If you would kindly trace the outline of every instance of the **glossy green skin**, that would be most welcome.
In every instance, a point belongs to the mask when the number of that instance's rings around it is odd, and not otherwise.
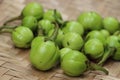
[[[101,31],[100,29],[101,34],[106,38],[110,36],[109,30],[108,32],[106,29],[102,29]]]
[[[113,17],[107,17],[105,18],[104,18],[103,22],[104,28],[110,32],[112,34],[118,30],[120,29],[119,22],[118,20]]]
[[[107,46],[110,47],[116,48],[116,49],[120,47],[120,37],[113,35],[111,36],[109,36],[106,41]]]
[[[84,27],[84,29],[97,30],[101,29],[102,27],[102,18],[98,13],[94,12],[85,12],[81,13],[78,17],[78,19],[77,19],[79,23],[81,23]]]
[[[50,20],[51,22],[55,22],[56,20],[56,18],[54,16],[54,10],[52,9],[50,9],[46,11],[43,16],[43,19]],[[56,11],[56,15],[58,19],[62,20],[62,17],[59,11]]]
[[[85,43],[84,48],[85,53],[89,58],[94,59],[100,59],[98,58],[102,57],[104,51],[104,47],[102,42],[100,40],[96,39],[91,39],[89,40]]]
[[[80,60],[80,62],[84,62],[88,61],[87,57],[84,55],[85,54],[77,50],[72,50],[71,48],[71,52],[70,50],[69,54],[65,54],[63,58],[63,60],[67,60],[71,59],[77,61],[75,60]]]
[[[62,42],[64,35],[62,30],[60,28],[58,31],[58,34],[55,40],[56,44],[60,47],[62,47]],[[50,37],[54,31],[54,29],[53,29],[49,31],[48,36]]]
[[[70,51],[69,54],[66,54],[63,59],[61,63],[61,68],[63,69],[64,73],[70,76],[79,76],[85,72],[87,68],[87,67],[86,63],[87,59],[85,55],[82,55],[84,54],[78,51],[72,50],[74,51]]]
[[[13,43],[14,43],[16,47],[21,48],[29,48],[34,37],[34,36],[32,32],[29,28],[22,26],[20,26],[16,28],[15,29],[12,33],[12,37]]]
[[[45,34],[47,35],[50,30],[53,29],[54,29],[54,24],[51,23],[51,21],[43,19],[44,20],[40,20],[38,24],[38,28],[42,28]]]
[[[33,66],[38,69],[40,70],[44,70],[43,71],[51,69],[59,60],[60,54],[59,53],[59,49],[55,44],[55,43],[51,41],[47,41],[41,42],[41,39],[39,44],[39,41],[38,44],[40,45],[35,45],[31,48],[30,55],[30,60]]]
[[[27,16],[25,17],[24,17],[22,21],[22,25],[29,28],[33,31],[35,31],[37,28],[37,19],[35,17],[31,16]]]
[[[37,18],[38,19],[42,18],[43,17],[43,13],[44,13],[42,5],[34,2],[30,2],[32,3],[28,3],[24,8],[22,12],[22,14],[24,17],[27,16],[33,16]]]
[[[112,58],[113,60],[120,61],[120,48],[117,48],[115,53],[113,54]]]
[[[86,37],[86,40],[94,39],[98,39],[105,45],[106,44],[105,40],[106,42],[106,38],[100,31],[94,30],[90,32],[89,32]]]
[[[67,47],[72,49],[75,50],[80,50],[84,43],[84,42],[81,36],[77,33],[69,32],[70,33],[66,33],[63,38],[62,43],[63,47]]]
[[[44,42],[44,38],[45,40],[44,36],[39,36],[33,39],[31,44],[31,48],[37,45],[39,45],[43,42]],[[40,44],[38,44],[38,43],[39,43]]]
[[[60,57],[61,61],[62,61],[65,55],[68,54],[73,50],[69,48],[63,48],[61,49],[60,50]]]
[[[66,26],[63,27],[62,30],[64,33],[73,32],[75,32],[81,35],[85,34],[84,33],[84,28],[83,27],[79,22],[75,21],[71,21],[67,23]]]

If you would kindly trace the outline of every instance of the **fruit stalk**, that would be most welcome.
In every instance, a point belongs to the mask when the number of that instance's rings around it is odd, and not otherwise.
[[[6,29],[4,30],[0,30],[0,34],[3,33],[10,33],[14,30],[12,29]]]
[[[5,24],[2,25],[6,25],[11,22],[16,20],[20,20],[22,17],[22,15],[18,15],[20,16],[14,17],[10,19],[3,23]]]
[[[104,68],[98,65],[91,62],[90,65],[89,69],[92,70],[98,70],[102,71],[107,75],[110,73]]]
[[[104,54],[102,58],[99,62],[99,63],[97,64],[102,66],[107,59],[111,56],[112,56],[114,51],[115,51],[115,48],[112,48],[108,47],[110,48],[106,49]]]
[[[0,28],[0,33],[11,33],[17,26],[12,27],[10,26],[3,26],[1,27]]]
[[[59,27],[57,23],[55,21],[54,25],[55,23],[55,29],[53,33],[52,34],[49,39],[53,41],[55,40],[58,34]]]
[[[37,34],[39,36],[43,36],[44,34],[42,33],[44,33],[42,28],[40,27],[38,27]],[[39,24],[39,26],[40,26],[40,25]]]
[[[63,20],[57,17],[57,12],[55,8],[54,10],[54,16],[56,20],[57,23],[61,25],[65,22],[63,21],[61,21]]]

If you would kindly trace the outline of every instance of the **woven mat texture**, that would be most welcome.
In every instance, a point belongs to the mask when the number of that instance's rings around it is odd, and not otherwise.
[[[11,34],[6,33],[4,34],[0,34],[0,80],[120,80],[120,62],[116,62],[112,61],[107,62],[105,66],[104,67],[111,73],[108,75],[104,75],[103,73],[95,72],[88,72],[88,74],[84,76],[76,77],[69,77],[65,75],[59,67],[57,67],[49,71],[45,72],[39,71],[33,68],[30,63],[29,58],[29,50],[24,50],[16,48],[14,46],[11,39]],[[111,16],[116,17],[120,20],[120,0],[0,0],[0,26],[7,20],[15,16],[19,15],[22,10],[27,3],[35,1],[41,3],[45,9],[45,10],[50,9],[55,9],[59,10],[62,14],[64,20],[76,20],[77,16],[81,13],[79,12],[88,11],[95,11],[102,15],[103,17],[107,16]],[[18,23],[13,23],[16,24]]]

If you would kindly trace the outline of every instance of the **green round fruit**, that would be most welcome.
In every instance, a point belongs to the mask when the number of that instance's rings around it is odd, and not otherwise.
[[[66,24],[62,29],[63,32],[66,33],[71,32],[75,32],[79,34],[79,35],[83,35],[84,33],[84,28],[83,27],[79,22],[75,21],[71,21],[67,23]]]
[[[28,16],[24,17],[22,21],[22,25],[29,28],[33,31],[35,31],[37,28],[37,19],[33,16]]]
[[[110,36],[109,30],[108,32],[106,29],[102,29],[101,31],[100,29],[101,34],[106,38],[109,36]]]
[[[89,58],[94,59],[98,59],[103,55],[104,49],[103,43],[99,40],[97,39],[91,39],[89,40],[85,43],[84,48],[85,53]]]
[[[70,76],[79,76],[85,72],[87,68],[86,62],[87,60],[86,56],[82,53],[78,51],[72,50],[74,51],[70,51],[70,53],[65,55],[63,58],[62,62],[61,63],[61,68],[63,69],[64,73]]]
[[[82,38],[78,33],[70,32],[68,33],[66,33],[63,38],[62,43],[63,47],[72,48],[70,49],[76,50],[80,50],[82,47],[84,43],[83,39]]]
[[[29,28],[22,26],[20,26],[16,28],[15,29],[12,33],[12,37],[13,43],[14,43],[16,47],[21,48],[29,48],[34,37],[34,36],[32,32]]]
[[[94,12],[84,12],[79,15],[77,21],[78,19],[78,22],[82,24],[84,28],[84,29],[93,30],[98,30],[102,28],[102,18],[98,13]]]
[[[33,66],[38,69],[44,71],[48,70],[54,67],[59,60],[60,54],[59,53],[59,49],[55,44],[54,42],[50,41],[45,41],[41,42],[41,41],[39,38],[40,41],[38,43],[40,45],[35,45],[36,43],[32,45],[34,46],[31,48],[30,55],[30,60]]]
[[[32,3],[28,3],[24,8],[22,12],[22,14],[24,17],[27,16],[33,16],[37,18],[38,19],[42,18],[43,16],[43,12],[44,14],[43,8],[41,4],[34,2],[30,2]]]
[[[45,37],[43,36],[37,36],[39,37],[35,37],[32,41],[31,46],[31,48],[37,45],[40,45],[43,41],[44,42]],[[38,44],[38,43],[39,43],[40,44]]]
[[[105,46],[106,42],[106,38],[100,31],[94,30],[90,32],[89,32],[86,37],[86,40],[95,39],[99,39]]]
[[[111,17],[107,17],[105,18],[104,18],[103,22],[104,28],[110,32],[112,34],[118,30],[120,29],[119,22],[116,18]]]
[[[71,53],[69,52],[73,50],[69,48],[63,48],[60,50],[60,54],[61,62],[62,60],[65,55]]]

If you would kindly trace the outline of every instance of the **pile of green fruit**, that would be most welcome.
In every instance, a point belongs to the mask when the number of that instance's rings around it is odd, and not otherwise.
[[[108,17],[104,18],[99,15],[98,13],[91,11],[81,13],[76,20],[66,21],[63,20],[61,14],[58,10],[49,9],[45,12],[41,4],[35,3],[37,2],[33,2],[28,4],[27,4],[22,11],[20,16],[11,19],[5,22],[3,26],[1,27],[0,28],[0,33],[8,32],[12,33],[12,39],[15,46],[19,48],[31,48],[30,51],[30,61],[35,68],[42,71],[46,71],[56,66],[56,65],[60,65],[64,73],[70,76],[79,76],[83,74],[87,71],[90,70],[98,70],[102,71],[106,74],[108,74],[108,71],[104,68],[102,67],[106,61],[110,58],[119,61],[120,59],[120,26],[119,22],[116,18],[112,17]],[[16,20],[21,20],[21,25],[17,26],[12,27],[7,24],[9,23]]]

